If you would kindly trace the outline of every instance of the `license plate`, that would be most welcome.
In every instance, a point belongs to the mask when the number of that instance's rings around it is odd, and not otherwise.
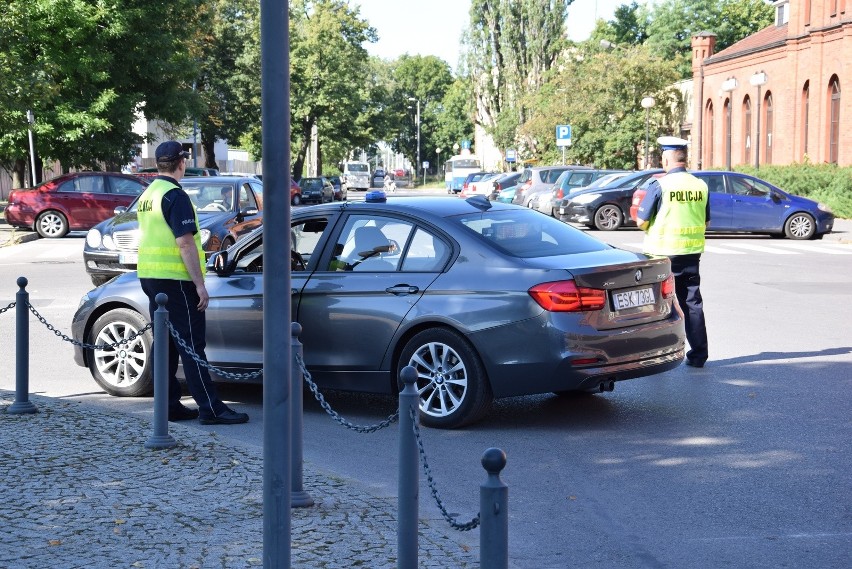
[[[654,304],[655,300],[653,291],[650,287],[630,291],[613,293],[613,299],[615,307],[618,310]]]
[[[134,253],[119,253],[119,262],[122,264],[134,265],[138,264],[138,254]]]

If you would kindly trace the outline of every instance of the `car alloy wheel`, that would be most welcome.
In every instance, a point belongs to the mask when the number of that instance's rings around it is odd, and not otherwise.
[[[485,373],[484,367],[472,346],[458,333],[448,329],[439,328],[426,330],[417,334],[407,343],[401,354],[399,371],[405,366],[413,366],[417,372],[417,387],[422,424],[430,427],[443,428],[456,428],[478,420],[488,409],[493,398]]]
[[[600,230],[605,231],[617,230],[622,225],[623,217],[621,211],[617,206],[610,204],[606,204],[598,209],[595,213],[594,220],[595,227]]]
[[[144,319],[135,311],[123,308],[110,311],[98,318],[91,330],[89,343],[96,345],[112,344],[133,336],[135,337],[115,347],[111,347],[100,350],[90,350],[88,354],[89,367],[94,379],[108,394],[116,396],[145,396],[153,394],[153,378],[151,361],[153,333],[149,329],[139,337],[135,335],[147,325]]]
[[[58,211],[51,210],[40,213],[36,220],[35,228],[39,235],[44,238],[60,238],[65,236],[68,232],[69,227],[68,222],[64,215]]]
[[[814,236],[816,229],[814,219],[809,214],[803,213],[796,213],[789,218],[785,224],[785,233],[788,238],[796,240],[805,240],[810,239]]]

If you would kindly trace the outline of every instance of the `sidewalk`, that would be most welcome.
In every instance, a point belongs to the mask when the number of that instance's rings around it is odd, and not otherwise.
[[[30,395],[38,414],[10,415],[6,408],[15,400],[12,392],[0,391],[0,562],[0,567],[20,569],[62,568],[66,569],[133,568],[152,569],[217,567],[221,569],[263,567],[263,452],[224,441],[216,434],[169,422],[169,431],[179,444],[173,449],[153,450],[143,447],[152,431],[151,423],[137,417],[101,410],[86,404]],[[313,507],[291,509],[291,566],[311,569],[396,568],[396,500],[372,496],[366,488],[304,464],[304,488],[316,502]],[[424,519],[421,511],[419,542],[419,567],[457,569],[479,567],[478,530],[461,533],[451,528],[443,519]],[[429,499],[428,493],[421,493],[421,500]]]

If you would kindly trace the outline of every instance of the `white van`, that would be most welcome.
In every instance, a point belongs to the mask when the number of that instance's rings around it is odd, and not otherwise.
[[[344,162],[341,169],[343,173],[342,180],[347,189],[367,191],[371,186],[370,165],[366,162],[359,162],[351,161],[349,162]]]

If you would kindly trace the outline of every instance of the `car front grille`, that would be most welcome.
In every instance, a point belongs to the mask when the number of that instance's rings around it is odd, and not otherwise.
[[[113,234],[113,238],[116,248],[121,251],[129,251],[134,252],[138,250],[140,233],[139,230],[132,230],[130,231],[118,231]]]

